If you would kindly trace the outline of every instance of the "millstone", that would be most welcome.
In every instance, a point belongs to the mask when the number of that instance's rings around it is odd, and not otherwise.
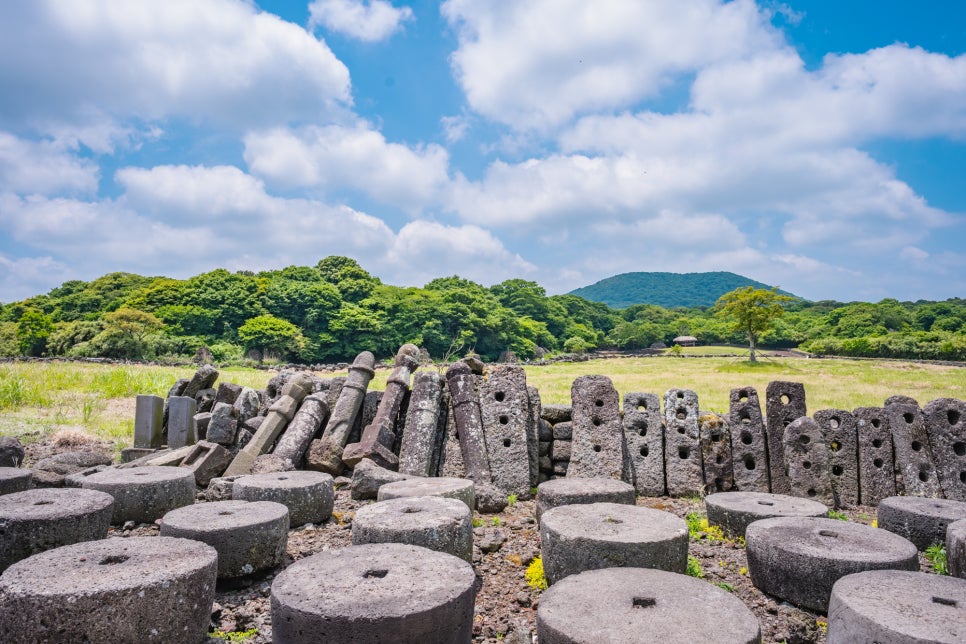
[[[79,642],[179,642],[194,643],[206,641],[216,581],[217,554],[213,548],[197,541],[164,537],[130,537],[106,539],[69,545],[37,554],[10,567],[0,579],[0,642],[74,641]]]
[[[753,584],[764,592],[811,610],[826,612],[833,584],[846,575],[869,570],[891,569],[915,571],[919,569],[918,553],[911,542],[892,533],[860,524],[824,518],[806,517],[782,517],[757,521],[748,526],[746,533],[746,549],[749,571]]]
[[[538,486],[536,510],[536,518],[539,523],[544,512],[552,508],[568,505],[605,502],[631,505],[635,505],[635,487],[622,481],[610,478],[561,478],[542,483]]]
[[[760,626],[753,613],[736,597],[704,581],[683,575],[659,570],[635,568],[610,568],[583,572],[570,576],[549,588],[541,597],[537,614],[537,634],[541,644],[570,644],[576,642],[632,642],[647,641],[665,644],[690,644],[695,642],[736,643],[748,644],[761,642]]]
[[[904,496],[894,496],[882,500],[877,507],[877,527],[890,531],[911,541],[921,551],[932,545],[944,543],[948,525],[960,519],[966,518],[966,502],[941,499]]]
[[[29,469],[24,469],[13,467],[0,467],[0,496],[16,492],[24,491],[29,489],[32,481],[32,471]]]
[[[232,498],[236,500],[253,501],[271,501],[285,505],[289,511],[289,524],[294,527],[301,526],[307,523],[322,523],[330,517],[334,506],[334,485],[332,475],[311,471],[289,471],[274,473],[248,475],[237,478],[232,485]]]
[[[405,497],[380,502],[360,508],[356,513],[352,523],[352,541],[354,545],[373,543],[398,543],[421,546],[436,551],[444,552],[472,562],[473,531],[472,524],[472,513],[461,500],[436,497]]]
[[[687,564],[688,534],[686,522],[668,512],[629,505],[610,503],[594,503],[562,506],[548,510],[541,518],[540,531],[542,559],[546,578],[552,584],[568,576],[589,570],[613,567],[629,567],[652,568],[683,573]]]
[[[768,518],[793,516],[826,517],[828,513],[828,507],[817,501],[785,495],[759,492],[725,492],[708,495],[705,499],[706,509],[709,524],[721,527],[723,532],[730,536],[744,536],[748,525],[755,521]]]
[[[432,478],[415,478],[386,484],[380,487],[377,493],[377,500],[381,501],[406,497],[433,496],[456,499],[464,502],[471,511],[475,506],[475,490],[473,480],[447,477],[434,477]]]
[[[195,496],[195,479],[191,470],[186,468],[161,466],[144,466],[135,468],[123,469],[111,468],[87,477],[83,480],[83,488],[102,491],[112,495],[115,499],[112,523],[117,525],[130,521],[141,523],[151,523],[173,509],[192,504]]]
[[[275,578],[271,590],[271,612],[274,643],[279,644],[297,643],[302,644],[337,642],[345,644],[384,642],[404,644],[468,644],[472,639],[475,574],[470,564],[457,557],[411,545],[387,543],[360,545],[322,552],[296,562]]]

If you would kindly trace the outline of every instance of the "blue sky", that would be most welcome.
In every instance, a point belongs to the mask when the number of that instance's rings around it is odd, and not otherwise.
[[[557,294],[626,271],[733,271],[815,300],[941,299],[966,296],[966,4],[958,2],[681,0],[498,0],[394,1],[99,0],[0,2],[0,302],[42,293],[69,279],[92,279],[113,270],[182,278],[215,268],[258,270],[313,264],[329,254],[349,255],[389,284],[416,285],[454,273],[490,285],[515,276],[536,281]]]

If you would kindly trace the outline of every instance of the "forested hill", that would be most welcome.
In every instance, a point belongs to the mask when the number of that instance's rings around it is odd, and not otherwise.
[[[573,290],[569,294],[605,304],[612,308],[621,309],[638,304],[651,304],[666,308],[708,306],[713,306],[721,295],[740,287],[771,288],[771,286],[734,273],[721,271],[696,273],[640,272],[626,273],[609,277],[594,284]]]

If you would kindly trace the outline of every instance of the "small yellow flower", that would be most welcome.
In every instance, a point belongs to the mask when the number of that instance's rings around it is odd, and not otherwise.
[[[745,567],[741,567],[739,571],[740,574],[744,576],[745,575],[747,574],[747,568]]]

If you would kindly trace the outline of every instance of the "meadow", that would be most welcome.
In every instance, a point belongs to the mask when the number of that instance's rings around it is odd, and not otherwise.
[[[899,394],[912,396],[923,404],[938,397],[966,398],[966,367],[908,362],[837,359],[765,358],[755,365],[740,356],[693,357],[681,356],[624,357],[525,367],[528,384],[538,387],[543,404],[569,404],[571,384],[581,375],[608,375],[620,393],[649,392],[660,394],[673,387],[696,390],[702,410],[727,412],[731,388],[753,386],[758,390],[763,406],[765,387],[770,380],[790,380],[804,383],[809,413],[826,408],[852,409],[862,406],[880,406],[888,396]],[[176,379],[190,377],[194,368],[66,362],[11,362],[0,364],[0,435],[16,436],[23,442],[39,441],[62,429],[80,429],[115,444],[116,449],[132,444],[134,398],[139,393],[164,396]],[[275,372],[237,367],[221,368],[219,380],[262,389]],[[369,387],[384,390],[389,369],[379,369]],[[324,378],[345,373],[320,373]]]

